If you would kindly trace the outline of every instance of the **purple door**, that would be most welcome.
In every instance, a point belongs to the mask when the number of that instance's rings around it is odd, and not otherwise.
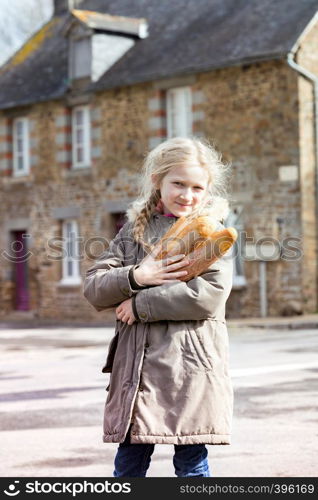
[[[29,310],[29,297],[28,280],[27,255],[27,238],[23,236],[26,235],[26,231],[13,231],[12,249],[14,257],[14,262],[15,290],[16,290],[15,297],[15,309],[17,310],[24,311]]]

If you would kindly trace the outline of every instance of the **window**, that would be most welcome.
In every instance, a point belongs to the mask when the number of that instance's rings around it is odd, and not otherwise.
[[[89,106],[80,106],[73,109],[72,114],[72,163],[74,168],[86,167],[90,166],[91,161],[90,154],[90,111]]]
[[[91,75],[92,58],[91,39],[89,36],[84,38],[71,40],[70,49],[70,63],[71,79],[75,79],[79,78],[90,77]]]
[[[167,98],[166,102],[167,110],[167,137],[169,138],[178,136],[187,137],[192,135],[192,110],[191,87],[180,87],[167,90]]]
[[[242,219],[243,207],[238,207],[231,211],[225,222],[225,227],[234,227],[238,233],[238,237],[235,243],[231,248],[232,256],[234,252],[233,273],[233,288],[238,288],[246,285],[246,279],[244,273],[244,268],[242,255],[241,238],[241,233],[244,228],[243,220]]]
[[[79,271],[79,257],[80,259],[78,240],[79,242],[78,233],[78,226],[77,221],[73,220],[67,220],[63,222],[62,230],[63,244],[63,251],[62,277],[61,284],[73,285],[72,284],[76,285],[81,283],[81,277]]]
[[[13,175],[17,176],[28,175],[30,166],[29,149],[29,133],[28,118],[18,118],[13,121]]]

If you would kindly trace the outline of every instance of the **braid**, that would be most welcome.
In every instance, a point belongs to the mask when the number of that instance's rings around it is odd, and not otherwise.
[[[133,236],[135,241],[140,243],[143,247],[148,249],[151,252],[153,249],[153,245],[151,245],[144,240],[144,236],[145,228],[150,219],[151,216],[157,204],[160,199],[160,191],[156,189],[151,195],[140,212],[136,217],[133,229]]]

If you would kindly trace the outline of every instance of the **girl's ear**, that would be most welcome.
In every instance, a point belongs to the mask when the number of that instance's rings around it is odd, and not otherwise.
[[[151,179],[153,183],[156,188],[159,188],[158,183],[158,178],[157,174],[151,174]]]

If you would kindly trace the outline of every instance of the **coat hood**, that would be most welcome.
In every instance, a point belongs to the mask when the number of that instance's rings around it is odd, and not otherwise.
[[[228,216],[230,211],[228,199],[220,196],[214,196],[209,198],[204,207],[200,210],[200,215],[207,215],[212,217],[219,221],[224,221]],[[137,216],[142,209],[144,205],[143,201],[136,200],[130,208],[125,212],[129,222],[135,222]],[[158,213],[157,211],[154,213]]]

